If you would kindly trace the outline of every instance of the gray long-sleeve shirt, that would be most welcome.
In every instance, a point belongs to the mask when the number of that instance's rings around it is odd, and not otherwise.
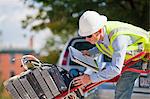
[[[89,50],[89,51],[91,55],[99,53],[101,54],[100,55],[97,60],[99,68],[99,72],[98,73],[92,72],[88,70],[84,73],[86,73],[90,74],[90,77],[93,83],[94,82],[102,81],[104,80],[111,79],[121,73],[121,71],[123,67],[123,63],[125,58],[127,46],[135,42],[137,38],[135,40],[133,37],[125,35],[121,35],[117,37],[112,44],[112,46],[114,50],[114,52],[112,56],[112,61],[110,62],[104,62],[104,61],[102,53],[98,52],[100,51],[95,47]],[[110,43],[108,37],[108,35],[106,34],[104,35],[104,39],[103,41],[99,41],[98,43],[102,43],[106,46],[108,46]],[[104,71],[103,69],[102,71],[103,67],[105,67]]]

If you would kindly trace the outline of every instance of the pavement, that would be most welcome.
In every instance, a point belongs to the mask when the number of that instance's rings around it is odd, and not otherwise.
[[[101,90],[100,92],[96,93],[94,93],[86,97],[85,99],[114,99],[114,90]],[[132,97],[131,99],[150,99],[150,94],[144,94],[134,93],[133,92]]]

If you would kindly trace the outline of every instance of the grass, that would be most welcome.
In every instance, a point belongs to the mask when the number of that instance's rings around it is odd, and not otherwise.
[[[3,82],[4,81],[0,80],[0,99],[12,99],[8,92],[7,91],[4,87]]]

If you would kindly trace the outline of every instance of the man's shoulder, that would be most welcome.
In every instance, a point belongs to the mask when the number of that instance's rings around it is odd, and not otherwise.
[[[114,26],[114,24],[119,25],[127,25],[128,24],[129,26],[129,23],[127,23],[119,21],[107,21],[107,24],[105,25],[109,25],[113,24]]]
[[[117,21],[106,21],[109,23],[123,23],[125,22]]]
[[[107,21],[106,26],[107,27],[113,29],[114,28],[118,28],[123,27],[132,29],[137,30],[141,30],[145,32],[147,31],[145,30],[140,27],[133,25],[129,23],[117,21]]]
[[[108,33],[112,31],[114,29],[121,27],[128,27],[129,25],[130,24],[118,21],[108,21],[105,26],[106,26],[106,29]]]

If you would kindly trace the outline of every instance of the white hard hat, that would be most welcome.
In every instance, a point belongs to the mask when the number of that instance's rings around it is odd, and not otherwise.
[[[103,26],[106,24],[107,20],[107,17],[103,15],[101,15],[98,13],[94,11],[86,11],[86,13],[85,11],[81,17],[80,16],[79,23],[79,35],[82,36],[88,36],[96,32],[100,29],[104,27]]]

